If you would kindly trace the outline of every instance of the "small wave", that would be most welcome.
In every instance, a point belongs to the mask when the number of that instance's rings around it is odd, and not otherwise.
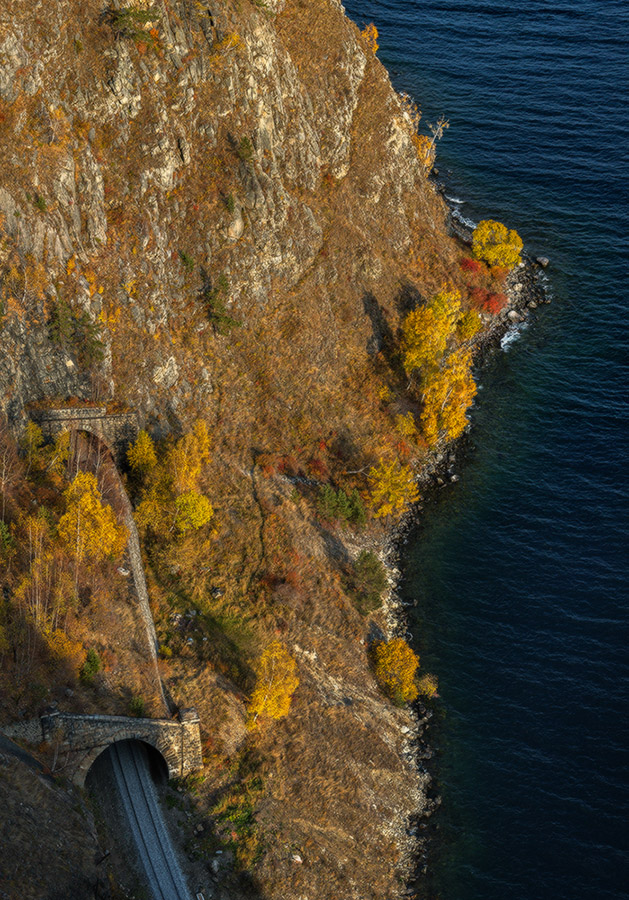
[[[451,212],[452,216],[468,228],[472,230],[476,228],[477,223],[473,220],[466,217],[461,214],[458,209],[454,208]]]
[[[458,205],[463,205],[465,201],[456,197],[451,197],[447,195],[445,195],[445,199],[449,202]]]
[[[507,353],[511,345],[519,339],[523,331],[528,327],[528,323],[518,323],[509,329],[502,338],[500,342],[500,348]]]

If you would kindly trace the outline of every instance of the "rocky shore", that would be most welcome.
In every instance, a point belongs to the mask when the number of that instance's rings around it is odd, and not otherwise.
[[[389,575],[390,591],[385,603],[387,624],[391,634],[412,638],[406,603],[400,597],[399,588],[404,566],[405,548],[412,532],[421,522],[425,502],[436,498],[437,492],[461,479],[457,470],[463,466],[469,446],[469,427],[459,439],[434,450],[416,477],[422,494],[420,501],[410,507],[401,521],[387,534],[379,553]],[[406,896],[415,898],[424,887],[431,863],[431,848],[437,839],[431,817],[441,804],[438,781],[438,767],[431,763],[436,755],[430,728],[434,713],[431,705],[418,700],[412,708],[413,726],[407,740],[413,752],[416,769],[423,788],[423,804],[417,810],[404,838],[400,843],[401,856],[412,873],[405,891]],[[503,311],[486,324],[475,340],[474,357],[477,368],[483,366],[489,354],[499,349],[505,336],[530,318],[531,311],[551,302],[544,288],[542,273],[548,262],[547,258],[536,260],[523,252],[523,261],[507,278],[506,291],[509,302]],[[454,209],[449,221],[452,233],[464,243],[471,246],[473,229],[462,221]]]

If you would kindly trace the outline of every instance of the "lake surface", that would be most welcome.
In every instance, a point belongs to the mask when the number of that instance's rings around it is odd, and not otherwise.
[[[437,816],[439,840],[430,895],[446,900],[586,900],[629,897],[629,616],[628,372],[629,4],[615,0],[532,0],[509,4],[492,0],[447,2],[394,0],[345,4],[357,24],[374,21],[380,31],[380,55],[396,87],[414,96],[429,122],[445,114],[451,125],[439,147],[438,165],[450,196],[465,201],[460,211],[470,219],[496,218],[519,230],[530,252],[550,257],[547,282],[554,302],[533,314],[528,328],[503,352],[495,353],[480,375],[481,392],[473,412],[472,451],[459,470],[462,478],[426,506],[424,521],[407,545],[403,594],[416,603],[412,626],[424,668],[439,675],[441,699],[434,732],[442,807]]]

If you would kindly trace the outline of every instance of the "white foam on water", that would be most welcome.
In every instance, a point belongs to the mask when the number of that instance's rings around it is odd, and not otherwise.
[[[451,197],[445,194],[445,198],[448,202],[453,203],[458,205],[462,205],[466,202],[465,201],[456,197]]]
[[[511,345],[519,339],[523,331],[528,327],[528,323],[524,322],[523,323],[519,323],[510,328],[501,339],[500,344],[501,349],[505,352],[508,352]]]
[[[458,209],[452,209],[452,216],[459,221],[464,225],[473,230],[476,228],[477,223],[473,220],[466,217],[461,214]]]

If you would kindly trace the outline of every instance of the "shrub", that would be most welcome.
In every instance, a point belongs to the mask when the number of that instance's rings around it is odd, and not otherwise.
[[[438,681],[436,676],[426,673],[419,680],[417,685],[419,694],[429,699],[434,697],[438,697]]]
[[[102,15],[102,20],[111,26],[114,36],[118,39],[126,38],[136,41],[142,41],[146,43],[154,43],[155,39],[154,35],[147,31],[141,26],[160,20],[159,12],[154,8],[143,9],[133,6],[122,7],[118,9],[113,6],[109,6]]]
[[[460,262],[460,268],[464,271],[474,275],[479,274],[482,270],[483,266],[480,260],[468,257],[464,257]]]
[[[495,315],[502,311],[508,302],[507,296],[503,293],[490,293],[487,298],[484,305],[485,310],[493,315]]]
[[[184,266],[188,271],[193,271],[195,264],[194,258],[190,256],[190,255],[183,251],[179,251],[180,260]]]
[[[374,650],[375,672],[376,678],[380,686],[397,705],[403,705],[416,699],[418,695],[418,691],[415,681],[415,676],[419,663],[419,658],[403,638],[394,638],[388,641],[383,641],[376,644]]]
[[[521,260],[520,254],[523,246],[523,242],[515,230],[508,230],[506,226],[494,220],[482,220],[474,231],[472,241],[473,254],[476,259],[483,260],[492,267],[498,266],[510,269],[519,264]]]
[[[479,287],[473,287],[469,293],[469,298],[472,305],[477,309],[483,309],[489,294],[489,293],[485,288]]]
[[[177,497],[175,501],[175,525],[181,533],[191,530],[197,530],[209,522],[213,515],[214,511],[212,506],[208,499],[202,494],[196,491],[188,491]]]
[[[251,140],[246,136],[241,139],[241,140],[236,149],[236,154],[241,161],[248,162],[253,159],[254,149]]]
[[[328,521],[338,520],[359,525],[364,525],[366,521],[366,513],[364,505],[357,490],[353,489],[349,495],[342,489],[336,491],[329,485],[321,486],[317,504],[320,516]]]
[[[396,430],[404,437],[409,438],[413,438],[417,436],[417,427],[412,413],[410,411],[403,415],[401,414],[396,417],[395,424]]]
[[[101,668],[101,661],[97,652],[93,649],[88,649],[85,661],[80,671],[80,680],[86,684],[91,684],[94,678]]]
[[[137,717],[144,717],[145,713],[145,703],[142,697],[138,696],[133,696],[129,703],[129,709],[130,715]]]
[[[214,332],[225,336],[232,328],[240,327],[241,323],[230,315],[227,311],[227,299],[229,291],[229,283],[227,277],[223,274],[219,275],[214,286],[207,272],[202,269],[202,286],[200,292],[200,299],[205,307],[208,318],[212,325]]]
[[[377,42],[378,35],[378,31],[374,23],[369,23],[363,30],[361,34],[367,46],[375,56],[379,46]]]
[[[344,586],[346,591],[352,598],[361,614],[365,616],[380,607],[383,592],[388,586],[387,576],[384,567],[376,555],[369,551],[362,551],[353,563],[350,571],[344,580]]]

